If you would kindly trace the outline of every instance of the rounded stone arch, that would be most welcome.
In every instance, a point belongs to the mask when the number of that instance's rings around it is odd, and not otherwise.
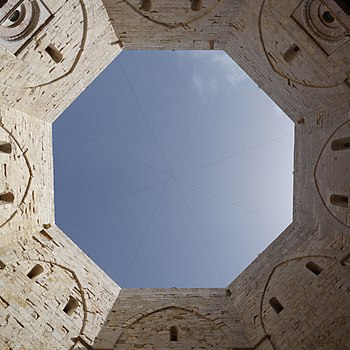
[[[334,15],[332,26],[323,19],[325,13],[331,11],[319,0],[309,0],[282,2],[275,0],[263,0],[259,16],[259,32],[261,44],[267,61],[275,73],[293,83],[311,88],[333,88],[343,84],[347,77],[347,72],[342,68],[346,65],[339,65],[339,59],[349,63],[350,40],[346,33],[346,29],[340,20]],[[315,51],[311,55],[307,46],[312,46]],[[270,30],[278,26],[279,30]],[[321,72],[318,67],[324,67]],[[308,69],[299,69],[303,66]]]
[[[131,347],[137,345],[138,342],[144,345],[151,341],[155,342],[148,345],[158,347],[169,345],[170,337],[170,331],[171,327],[176,327],[178,334],[178,346],[180,346],[181,340],[185,338],[191,337],[192,343],[197,341],[200,347],[199,340],[207,338],[205,336],[206,331],[209,336],[207,341],[215,340],[222,349],[232,349],[232,342],[228,328],[225,324],[221,322],[217,325],[216,318],[211,319],[210,315],[204,315],[193,309],[170,305],[155,310],[153,309],[146,310],[123,323],[120,334],[114,345],[114,349],[117,350],[119,344],[127,345]],[[198,340],[196,337],[196,330],[193,332],[194,325],[200,325],[198,329],[203,328],[198,332],[201,336]],[[147,332],[152,331],[152,333],[144,335],[141,333],[145,331]],[[190,323],[185,327],[183,321]],[[208,346],[215,346],[215,344],[209,344]],[[135,342],[129,344],[128,341]]]
[[[330,215],[345,226],[350,227],[350,208],[349,204],[350,190],[350,182],[348,172],[350,165],[350,120],[347,120],[335,129],[326,141],[317,159],[313,175],[318,193],[323,203]]]
[[[17,139],[15,135],[2,124],[0,127],[0,141],[6,141],[6,143],[10,145],[11,152],[0,152],[0,165],[2,166],[4,175],[3,180],[0,180],[0,228],[6,225],[11,219],[24,210],[26,199],[28,195],[32,180],[33,175],[31,165],[27,155],[26,150]]]
[[[56,345],[57,339],[51,336],[51,332],[60,337],[61,342],[68,350],[74,346],[85,329],[87,310],[83,288],[77,276],[71,269],[51,261],[27,259],[2,263],[0,271],[0,281],[5,283],[7,287],[6,293],[0,297],[0,311],[7,321],[2,326],[3,332],[0,338],[0,344],[5,343],[14,346],[20,342],[23,336],[23,342],[30,341],[33,348],[51,348]],[[16,338],[6,336],[10,334],[17,334]],[[42,336],[37,336],[39,331]]]
[[[293,258],[280,263],[274,267],[266,282],[260,302],[260,319],[264,332],[269,335],[270,342],[276,350],[288,347],[308,350],[312,348],[322,349],[341,348],[346,342],[346,338],[350,331],[350,317],[347,311],[350,307],[349,284],[350,267],[331,257],[318,255],[311,255]],[[340,306],[334,308],[334,304]]]
[[[67,2],[60,0],[55,3],[50,0],[46,0],[47,5],[41,5],[38,9],[38,14],[32,18],[43,16],[47,19],[41,26],[39,31],[35,32],[29,32],[27,37],[22,38],[15,56],[10,54],[5,49],[9,49],[18,40],[15,35],[13,40],[11,37],[11,31],[12,27],[6,28],[7,36],[1,38],[1,26],[0,29],[0,57],[4,68],[0,73],[0,86],[18,89],[31,89],[45,86],[58,81],[70,75],[76,68],[83,54],[87,42],[88,22],[87,3],[91,0],[75,0]],[[71,22],[67,31],[56,32],[55,28],[60,28],[62,17],[67,17],[69,11],[73,13],[76,20]],[[67,32],[70,36],[72,40],[67,40]],[[40,14],[40,10],[46,11],[44,15]],[[33,68],[28,72],[28,64]],[[91,5],[88,11],[94,11]],[[29,17],[28,23],[33,20]],[[93,18],[93,13],[89,15]],[[22,19],[25,23],[26,18]],[[61,5],[65,2],[65,6]]]

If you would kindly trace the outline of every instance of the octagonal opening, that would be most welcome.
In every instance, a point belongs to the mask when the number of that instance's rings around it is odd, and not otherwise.
[[[292,222],[292,189],[294,124],[274,103],[235,63],[228,55],[220,51],[124,51],[54,123],[55,204],[56,224],[108,274],[122,287],[225,287],[241,272]]]

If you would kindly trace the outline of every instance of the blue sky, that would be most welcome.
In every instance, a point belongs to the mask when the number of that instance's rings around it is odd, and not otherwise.
[[[291,222],[292,199],[293,143],[293,124],[283,113],[225,53],[214,51],[125,51],[94,81],[54,124],[54,154],[56,223],[104,270],[122,287],[225,287]]]

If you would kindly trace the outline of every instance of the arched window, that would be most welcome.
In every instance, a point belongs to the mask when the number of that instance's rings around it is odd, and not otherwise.
[[[294,44],[285,52],[284,56],[284,60],[288,63],[292,62],[298,53],[299,53],[300,49],[296,44]]]
[[[348,196],[345,195],[333,194],[330,197],[330,203],[335,206],[346,208],[348,208]]]
[[[60,52],[59,51],[54,45],[51,44],[47,47],[46,47],[45,51],[51,58],[55,63],[60,63],[62,61],[63,57],[62,53]]]
[[[276,297],[272,297],[269,302],[269,303],[274,311],[275,311],[277,315],[278,314],[284,309],[283,305],[280,303]]]
[[[29,279],[33,279],[38,276],[42,273],[43,273],[44,270],[42,266],[38,264],[34,266],[27,275],[27,276]]]
[[[310,261],[306,264],[306,268],[316,275],[318,276],[323,270],[324,269],[312,261]]]
[[[10,143],[5,143],[7,142],[1,143],[0,141],[0,152],[3,153],[10,154],[12,151],[12,147]]]
[[[170,329],[170,341],[178,341],[178,330],[176,326],[171,326]]]
[[[191,9],[194,11],[199,11],[201,10],[203,6],[202,5],[202,0],[192,0],[191,3]]]
[[[63,310],[68,316],[74,315],[73,314],[75,310],[76,310],[79,305],[78,301],[74,298],[70,296],[69,299],[69,300]]]
[[[346,137],[348,138],[343,138],[334,140],[331,144],[331,148],[333,151],[337,151],[348,150],[350,149],[350,137]]]
[[[148,12],[152,10],[153,5],[152,0],[143,0],[141,3],[141,8],[143,11],[147,11]]]
[[[12,203],[14,201],[14,197],[13,193],[9,192],[1,194],[0,195],[0,202],[8,203]]]

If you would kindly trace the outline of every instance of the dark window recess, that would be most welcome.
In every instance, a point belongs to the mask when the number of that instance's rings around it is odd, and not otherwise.
[[[143,0],[141,4],[141,9],[144,11],[149,12],[151,11],[153,7],[153,3],[152,0]]]
[[[300,51],[300,48],[295,44],[294,44],[285,52],[284,56],[284,60],[288,63],[292,62],[296,56]]]
[[[20,11],[19,10],[15,10],[9,17],[9,20],[14,23],[18,21],[21,15]]]
[[[278,314],[284,309],[283,305],[280,303],[276,297],[272,297],[269,302],[269,303],[274,311],[275,311],[277,315]]]
[[[9,154],[12,152],[12,147],[10,143],[1,143],[0,146],[0,152],[4,153]]]
[[[330,197],[330,202],[332,205],[344,208],[348,208],[348,196],[336,194],[332,194]]]
[[[54,45],[50,44],[45,50],[46,52],[51,58],[55,63],[60,63],[62,61],[63,57],[63,56]]]
[[[318,265],[312,261],[310,261],[306,264],[306,268],[316,275],[318,276],[323,270],[323,268],[322,268]]]
[[[49,240],[52,240],[53,239],[46,230],[42,230],[39,232],[45,239]]]
[[[331,147],[332,150],[335,151],[347,150],[350,149],[350,137],[346,137],[348,138],[343,138],[335,140],[332,142]]]
[[[178,341],[178,330],[176,326],[171,326],[170,329],[170,341]]]
[[[64,308],[63,310],[66,314],[70,316],[73,315],[74,311],[78,308],[79,304],[77,300],[75,298],[71,297],[69,297],[69,301],[68,302]]]
[[[335,2],[339,5],[337,6],[341,7],[344,12],[348,15],[350,15],[350,1],[348,0],[335,0]]]
[[[192,0],[191,3],[191,10],[195,11],[199,11],[201,10],[203,6],[202,5],[202,0]]]
[[[0,259],[0,269],[4,269],[6,266],[6,264],[2,261]]]
[[[3,201],[1,202],[12,203],[14,200],[14,195],[10,192],[6,192],[8,193],[4,193],[0,195],[0,202]]]
[[[323,20],[327,23],[333,23],[335,20],[334,16],[330,13],[332,12],[326,11],[322,14],[322,16]]]
[[[42,266],[38,264],[34,266],[27,275],[27,276],[29,279],[33,279],[38,276],[42,273],[43,273],[44,270]]]

